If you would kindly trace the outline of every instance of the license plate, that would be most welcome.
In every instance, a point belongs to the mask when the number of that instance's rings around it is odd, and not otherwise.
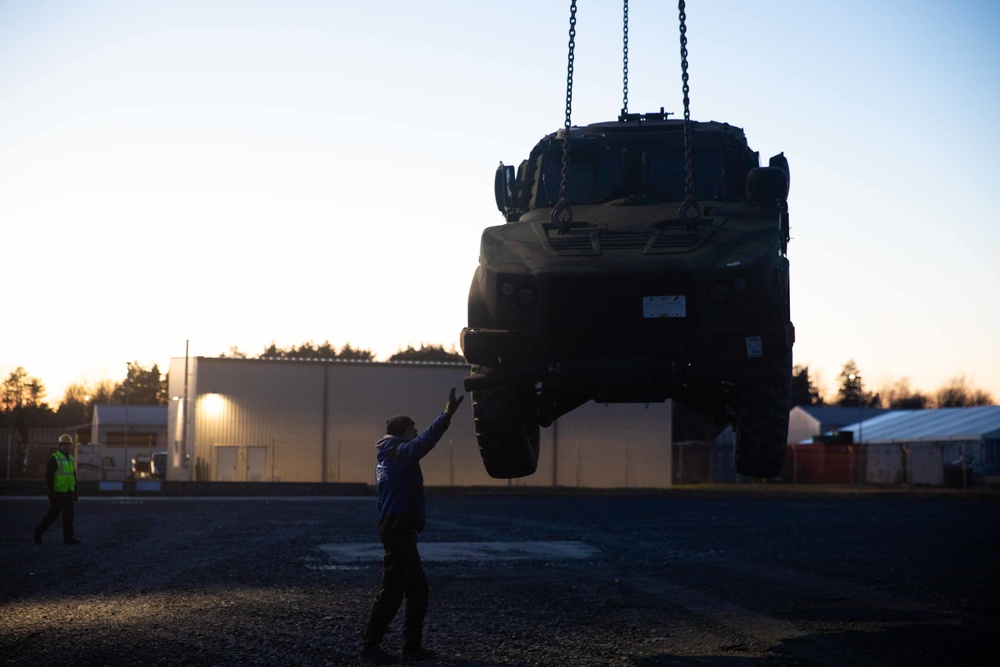
[[[658,318],[682,318],[686,317],[686,297],[682,295],[677,296],[653,296],[643,297],[642,301],[643,305],[643,317],[647,319]]]

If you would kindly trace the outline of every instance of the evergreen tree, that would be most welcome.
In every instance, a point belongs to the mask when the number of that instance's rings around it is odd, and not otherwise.
[[[808,366],[797,365],[793,368],[792,381],[792,406],[803,405],[824,405],[824,400],[819,390],[814,383],[810,375]]]
[[[464,356],[453,348],[447,351],[440,345],[429,345],[422,343],[420,349],[415,349],[410,345],[405,350],[401,349],[390,357],[388,361],[465,361]]]
[[[158,366],[155,362],[150,369],[146,369],[136,361],[128,364],[126,377],[124,381],[115,387],[110,396],[110,402],[114,404],[153,405],[167,405],[167,383],[165,378],[161,376]]]
[[[881,404],[878,393],[864,391],[862,374],[855,361],[852,359],[845,363],[839,376],[840,383],[838,393],[837,406],[852,406],[877,407]]]

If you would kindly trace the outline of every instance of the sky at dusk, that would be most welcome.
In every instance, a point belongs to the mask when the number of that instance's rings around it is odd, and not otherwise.
[[[127,361],[167,369],[171,356],[216,356],[235,346],[248,353],[310,341],[371,349],[380,360],[411,344],[457,345],[483,228],[503,221],[494,204],[493,175],[499,161],[517,165],[539,138],[563,125],[569,3],[540,0],[489,2],[190,1],[0,0],[0,264],[5,281],[0,369],[4,377],[20,366],[47,385],[49,402],[57,405],[67,384],[124,379]],[[798,334],[794,353],[831,400],[842,364],[854,358],[869,389],[902,378],[929,394],[960,373],[1000,401],[1000,257],[999,2],[849,1],[838,2],[691,0],[687,5],[692,119],[741,126],[762,160],[783,150],[791,166],[792,316]],[[632,0],[629,13],[629,111],[682,111],[676,4]],[[621,3],[578,2],[573,124],[614,120],[622,105]]]

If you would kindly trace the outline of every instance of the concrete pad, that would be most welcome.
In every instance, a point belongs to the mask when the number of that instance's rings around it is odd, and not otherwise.
[[[418,543],[422,562],[487,561],[509,561],[536,560],[551,561],[594,558],[600,554],[599,549],[579,541],[530,541],[526,542],[438,542]],[[318,546],[332,560],[338,563],[346,563],[362,561],[380,561],[385,553],[380,543],[349,544],[327,544]]]

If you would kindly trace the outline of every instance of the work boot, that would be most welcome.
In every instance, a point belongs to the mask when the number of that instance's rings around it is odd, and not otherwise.
[[[34,531],[34,543],[39,545],[42,544],[42,533],[36,528]]]
[[[67,538],[69,539],[64,539],[64,544],[71,545],[77,545],[81,544],[80,540],[79,540],[75,538]]]
[[[399,663],[399,657],[386,653],[379,645],[369,648],[363,648],[361,652],[361,659],[363,663],[380,665],[389,664],[395,664]]]

